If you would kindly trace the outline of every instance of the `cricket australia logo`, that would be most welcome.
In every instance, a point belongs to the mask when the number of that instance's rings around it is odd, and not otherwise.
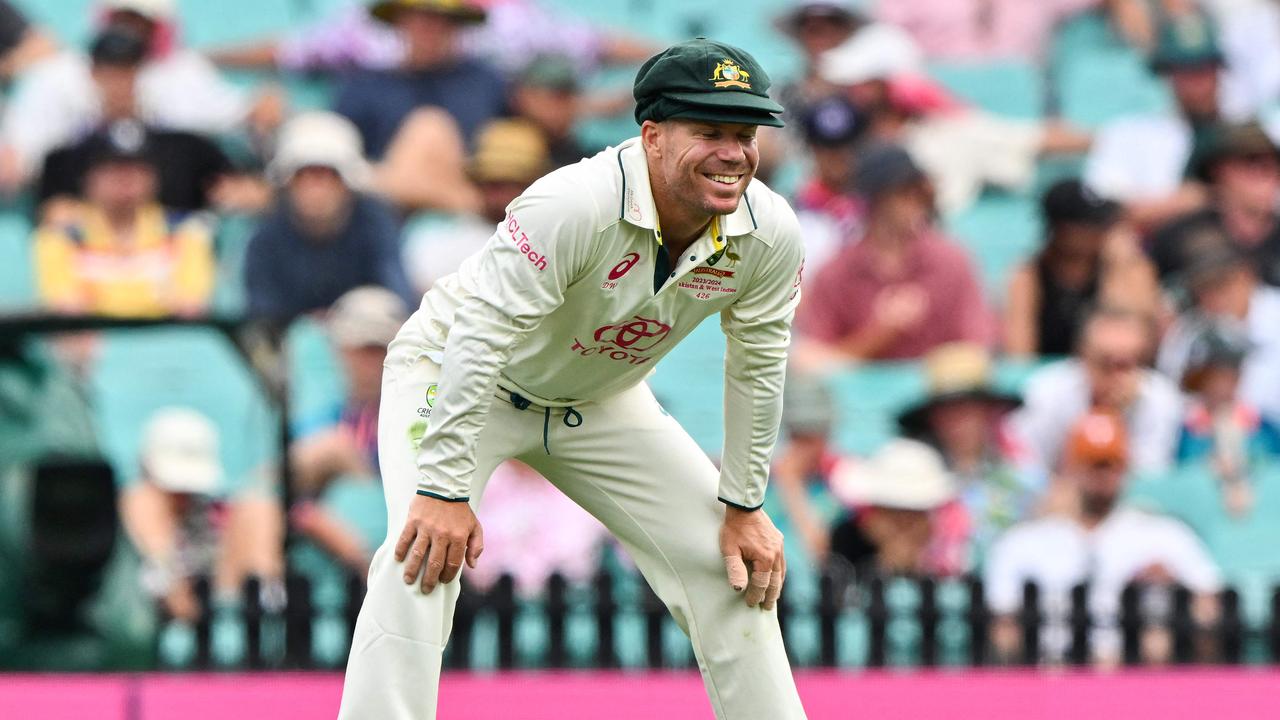
[[[419,407],[417,412],[420,417],[429,418],[437,398],[438,390],[438,384],[432,383],[427,388],[424,394],[424,398],[426,405],[425,407]]]
[[[749,78],[750,73],[744,70],[733,60],[724,57],[715,67],[711,79],[715,88],[723,88],[732,87],[750,90]]]
[[[616,361],[624,361],[635,366],[646,363],[652,358],[642,354],[655,348],[665,340],[671,331],[670,325],[657,320],[635,315],[629,320],[600,327],[592,335],[593,344],[585,344],[576,336],[570,349],[584,357],[596,355]]]

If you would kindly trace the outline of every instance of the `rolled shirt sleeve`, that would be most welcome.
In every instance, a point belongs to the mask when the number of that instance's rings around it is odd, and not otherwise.
[[[769,472],[770,460],[780,426],[783,388],[792,321],[799,300],[804,254],[798,223],[788,212],[771,251],[739,300],[721,312],[721,326],[726,338],[725,383],[725,439],[718,498],[729,506],[754,510],[762,505]]]
[[[455,502],[469,499],[472,477],[476,468],[476,446],[496,389],[498,374],[506,366],[514,348],[552,311],[563,303],[565,290],[586,265],[595,228],[588,226],[589,213],[576,212],[564,203],[578,202],[589,193],[548,178],[534,185],[508,207],[507,216],[474,261],[479,263],[479,277],[486,278],[457,309],[445,348],[438,386],[438,398],[416,457],[420,474],[417,493]]]

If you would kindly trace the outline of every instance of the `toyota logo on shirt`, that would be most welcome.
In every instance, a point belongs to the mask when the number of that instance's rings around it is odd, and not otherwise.
[[[637,351],[646,351],[655,347],[665,339],[671,330],[670,326],[657,320],[645,318],[637,315],[627,321],[601,327],[595,331],[594,337],[597,342],[609,343],[625,349]]]

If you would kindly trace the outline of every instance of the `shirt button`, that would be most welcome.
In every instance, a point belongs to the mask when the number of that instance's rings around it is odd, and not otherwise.
[[[673,277],[675,277],[676,276],[676,272],[672,272],[670,276]]]
[[[696,256],[692,256],[691,254],[690,259],[690,261],[696,261]]]

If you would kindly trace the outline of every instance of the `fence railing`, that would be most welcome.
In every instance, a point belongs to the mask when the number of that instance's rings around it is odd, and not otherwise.
[[[1131,585],[1123,591],[1113,624],[1101,624],[1090,608],[1088,586],[1076,586],[1067,602],[1046,602],[1035,585],[1026,585],[1021,609],[1011,617],[1017,628],[1018,648],[1013,655],[998,654],[990,639],[994,618],[985,604],[981,580],[970,577],[955,579],[875,577],[858,581],[838,568],[820,575],[809,591],[785,592],[778,605],[779,619],[793,664],[798,667],[911,667],[1062,664],[1083,666],[1093,661],[1096,630],[1106,627],[1119,642],[1118,662],[1133,666],[1148,661],[1146,645],[1153,636],[1166,647],[1165,663],[1266,664],[1280,662],[1280,586],[1270,592],[1268,618],[1250,624],[1242,617],[1240,597],[1233,588],[1218,594],[1216,613],[1209,619],[1195,617],[1191,593],[1174,585]],[[571,584],[554,574],[539,598],[518,598],[511,578],[505,576],[484,593],[463,587],[444,661],[446,668],[694,668],[691,649],[658,598],[639,579],[602,571],[590,583]],[[320,591],[306,577],[294,576],[287,581],[287,602],[281,611],[265,610],[257,581],[247,582],[239,615],[231,627],[218,627],[219,618],[207,613],[194,624],[194,650],[180,660],[160,652],[160,664],[170,669],[341,668],[365,588],[359,576],[347,579],[344,597],[337,603],[330,587],[321,603],[313,596]],[[218,655],[216,636],[235,633],[239,655]],[[201,580],[196,591],[208,608],[209,585]]]

